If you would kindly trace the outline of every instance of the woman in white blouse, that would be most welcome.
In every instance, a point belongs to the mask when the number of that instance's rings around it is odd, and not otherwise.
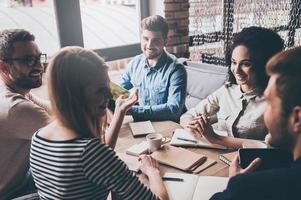
[[[119,130],[126,112],[138,99],[137,92],[129,98],[119,97],[116,101],[115,112],[108,131],[102,137],[98,137],[103,128],[100,122],[101,117],[105,116],[109,98],[111,97],[107,68],[102,58],[95,53],[79,47],[65,47],[54,56],[47,69],[49,93],[54,119],[50,124],[38,131],[33,135],[30,154],[30,163],[35,183],[38,189],[38,193],[41,199],[106,199],[110,191],[121,199],[147,199],[151,200],[168,199],[167,192],[161,178],[158,163],[149,156],[141,156],[141,170],[148,178],[150,188],[146,187],[127,167],[124,162],[120,160],[113,150],[115,146]]]
[[[204,136],[209,142],[233,148],[241,148],[245,138],[250,139],[258,139],[263,140],[267,134],[267,130],[264,124],[263,115],[266,105],[266,101],[262,98],[262,94],[268,82],[268,78],[265,72],[265,65],[272,56],[283,49],[283,41],[279,35],[271,30],[260,27],[249,27],[244,29],[233,37],[232,44],[230,51],[226,57],[227,64],[229,65],[229,82],[221,87],[199,103],[196,107],[189,110],[181,116],[181,125],[186,129],[193,134]],[[217,129],[225,131],[227,136],[223,136],[216,134],[211,124],[210,117],[217,114]]]

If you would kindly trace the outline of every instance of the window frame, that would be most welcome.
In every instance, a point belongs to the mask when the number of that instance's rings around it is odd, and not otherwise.
[[[79,46],[84,47],[83,33],[82,28],[82,23],[80,9],[80,0],[68,0],[64,1],[60,0],[54,0],[54,5],[57,27],[60,45],[60,47],[71,46]],[[100,54],[108,61],[131,57],[141,53],[140,43],[135,43],[133,44],[106,48],[94,49],[93,50]],[[137,4],[138,18],[139,21],[144,18],[150,15],[149,6],[149,0],[137,0]]]

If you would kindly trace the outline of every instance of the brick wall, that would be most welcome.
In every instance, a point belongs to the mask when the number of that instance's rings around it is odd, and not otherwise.
[[[169,25],[168,43],[167,43],[166,47],[167,51],[177,56],[178,57],[189,57],[189,50],[188,52],[189,40],[189,0],[164,0],[164,9],[165,17]]]

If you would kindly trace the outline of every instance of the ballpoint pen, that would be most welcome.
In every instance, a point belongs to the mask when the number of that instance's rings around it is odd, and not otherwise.
[[[190,142],[197,143],[199,143],[195,140],[189,139],[178,137],[176,138],[179,140]]]
[[[182,182],[185,180],[181,178],[169,177],[162,177],[162,180],[165,181],[175,181]]]

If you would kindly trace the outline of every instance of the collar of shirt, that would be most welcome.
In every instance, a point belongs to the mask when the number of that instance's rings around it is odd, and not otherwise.
[[[161,68],[166,64],[167,54],[165,51],[163,51],[158,61],[154,67],[150,67],[148,63],[147,59],[144,55],[144,68],[146,68],[150,70],[151,69],[156,70],[154,71],[158,71]]]
[[[238,86],[236,91],[237,93],[237,95],[235,95],[239,98],[237,99],[243,99],[241,100],[245,99],[248,102],[253,99],[254,99],[260,95],[262,91],[260,88],[255,88],[252,90],[248,92],[244,93],[241,91],[241,87],[239,86]]]

